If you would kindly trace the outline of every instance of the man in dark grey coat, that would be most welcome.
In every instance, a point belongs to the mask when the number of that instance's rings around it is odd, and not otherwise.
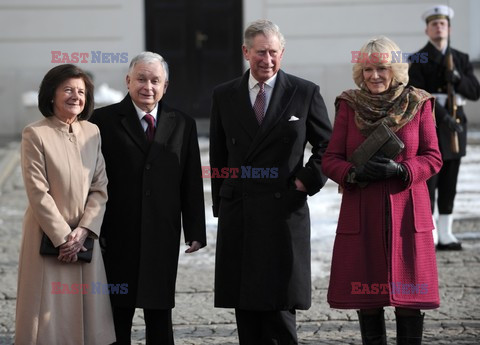
[[[159,54],[145,52],[132,59],[126,80],[129,93],[122,102],[95,110],[91,119],[100,129],[108,179],[108,199],[101,237],[105,249],[104,258],[108,282],[112,284],[127,284],[128,292],[111,295],[117,344],[130,344],[132,318],[137,307],[144,309],[147,344],[174,344],[171,315],[171,310],[174,306],[175,288],[181,232],[182,225],[189,253],[194,252],[206,244],[204,199],[199,149],[195,121],[180,111],[170,108],[161,100],[168,86],[168,66]]]
[[[243,53],[251,68],[241,77],[216,87],[213,94],[210,137],[210,153],[213,211],[218,220],[215,284],[215,307],[235,308],[240,344],[297,344],[295,309],[309,309],[311,303],[310,238],[310,222],[306,196],[316,194],[327,180],[321,171],[321,161],[331,133],[331,125],[318,86],[313,83],[285,73],[280,68],[285,41],[277,26],[267,20],[257,20],[245,30]],[[308,141],[312,146],[312,154],[307,163],[303,164],[305,146]]]

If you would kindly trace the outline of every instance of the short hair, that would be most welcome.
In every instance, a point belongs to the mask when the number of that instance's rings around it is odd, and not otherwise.
[[[369,39],[360,50],[359,61],[354,64],[353,69],[353,80],[357,86],[361,87],[364,81],[363,72],[364,67],[367,62],[361,57],[367,56],[370,60],[373,53],[388,53],[388,58],[386,63],[383,59],[379,59],[378,62],[373,65],[380,65],[390,67],[393,73],[393,81],[407,85],[409,80],[408,71],[408,62],[398,61],[393,61],[392,63],[393,56],[392,52],[399,52],[400,49],[396,43],[390,39],[384,36],[380,36]]]
[[[130,63],[128,72],[129,76],[131,72],[132,71],[136,64],[143,63],[149,63],[160,62],[164,69],[166,81],[170,80],[169,79],[169,69],[168,64],[164,58],[160,55],[159,54],[147,51],[144,51],[133,58]]]
[[[244,33],[244,46],[249,50],[252,46],[254,37],[258,35],[258,34],[262,34],[267,37],[271,35],[275,35],[279,39],[281,48],[282,49],[284,48],[286,43],[285,39],[278,26],[272,22],[265,19],[260,19],[251,23],[246,29]]]
[[[451,22],[450,17],[446,16],[439,15],[437,16],[431,16],[429,17],[425,20],[427,28],[429,24],[432,21],[440,19],[446,19],[448,23],[448,27],[451,27]]]
[[[53,98],[58,87],[65,81],[69,79],[82,79],[85,84],[85,105],[83,111],[78,116],[78,120],[87,120],[93,112],[94,106],[94,85],[91,79],[87,73],[78,67],[72,64],[62,64],[50,69],[44,77],[39,87],[38,102],[38,107],[41,113],[46,117],[50,117],[54,115],[53,108]]]

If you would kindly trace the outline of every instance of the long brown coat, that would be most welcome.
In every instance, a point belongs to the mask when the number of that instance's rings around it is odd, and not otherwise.
[[[87,121],[73,122],[71,134],[68,125],[53,117],[49,117],[29,125],[24,129],[22,139],[22,171],[29,204],[25,214],[19,264],[15,345],[34,344],[57,345],[109,344],[115,341],[115,337],[111,309],[108,295],[92,290],[91,284],[106,284],[106,276],[98,242],[95,241],[92,263],[62,263],[55,257],[46,257],[39,254],[40,243],[43,229],[56,246],[62,244],[72,228],[79,226],[86,227],[94,233],[94,237],[98,239],[107,199],[107,182],[103,157],[100,150],[100,135],[97,127]],[[65,286],[54,288],[55,283],[66,284],[71,292],[76,286],[72,284],[89,284],[84,295],[80,289],[74,293],[53,293],[60,291],[67,291]]]

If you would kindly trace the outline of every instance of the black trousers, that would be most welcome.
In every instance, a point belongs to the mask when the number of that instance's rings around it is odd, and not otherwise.
[[[296,329],[296,314],[295,310],[285,311],[254,311],[235,309],[239,341],[240,345],[294,345],[298,344]]]
[[[173,330],[172,324],[171,309],[165,310],[143,309],[146,329],[146,345],[174,345]],[[132,322],[135,311],[135,308],[125,308],[113,307],[113,314],[115,330],[117,341],[113,344],[120,345],[131,345],[131,334]]]
[[[448,160],[443,162],[443,165],[439,173],[433,176],[426,182],[429,190],[432,211],[432,215],[435,208],[435,191],[438,190],[438,208],[439,214],[451,214],[453,211],[454,201],[456,194],[456,188],[460,164],[460,159],[456,160]]]

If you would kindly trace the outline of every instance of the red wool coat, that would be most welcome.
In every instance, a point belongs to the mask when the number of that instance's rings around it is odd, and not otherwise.
[[[330,306],[334,308],[348,309],[373,308],[388,306],[428,309],[439,308],[438,278],[432,232],[433,223],[426,180],[439,171],[442,165],[432,113],[432,104],[428,100],[422,107],[413,119],[396,133],[405,144],[405,150],[395,159],[407,168],[409,176],[408,183],[396,178],[374,182],[362,189],[355,185],[345,183],[346,175],[352,165],[346,160],[365,139],[354,123],[354,112],[345,102],[341,101],[335,123],[332,137],[323,159],[322,168],[324,174],[342,186],[344,189],[333,253],[328,299]]]

